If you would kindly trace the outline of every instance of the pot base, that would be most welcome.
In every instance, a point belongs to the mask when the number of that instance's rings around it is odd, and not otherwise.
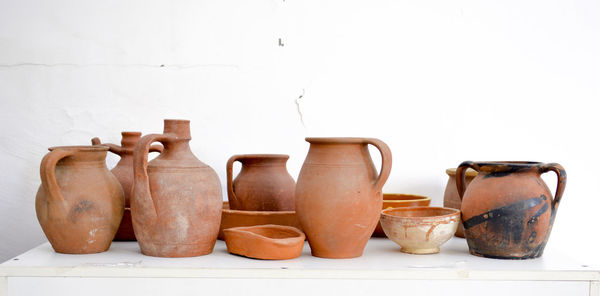
[[[494,255],[478,253],[470,249],[469,248],[469,253],[476,256],[481,257],[495,259],[501,259],[516,260],[520,260],[533,259],[538,258],[542,256],[541,252],[537,254],[520,256],[510,255],[505,256],[503,255]]]
[[[405,253],[412,254],[435,254],[440,252],[440,248],[430,248],[420,249],[408,248],[402,247],[400,251]]]
[[[147,256],[160,257],[172,258],[185,257],[193,257],[207,255],[213,252],[214,242],[211,244],[200,245],[196,244],[151,244],[145,243],[143,247],[141,243],[140,245],[141,253]]]

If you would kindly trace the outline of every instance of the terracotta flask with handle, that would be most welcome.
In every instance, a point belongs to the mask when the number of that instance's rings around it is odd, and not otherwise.
[[[131,199],[131,208],[134,231],[143,254],[161,257],[187,257],[204,255],[212,252],[218,235],[223,200],[219,178],[213,169],[196,158],[190,149],[189,142],[191,138],[189,120],[164,120],[164,134],[152,134],[142,137],[136,145],[134,153],[134,176],[133,193]],[[148,153],[152,142],[161,142],[164,148],[163,153],[148,163]]]

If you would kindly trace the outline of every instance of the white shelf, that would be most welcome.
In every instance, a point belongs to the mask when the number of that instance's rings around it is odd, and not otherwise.
[[[579,295],[599,295],[600,271],[578,263],[561,253],[546,253],[542,258],[526,260],[504,260],[483,258],[470,255],[464,239],[454,238],[442,246],[440,254],[428,255],[413,255],[401,253],[398,246],[388,239],[373,238],[369,242],[362,257],[351,259],[324,259],[311,256],[307,242],[301,257],[292,260],[272,261],[257,260],[228,254],[224,242],[218,240],[212,255],[188,258],[156,258],[142,255],[136,242],[114,242],[108,252],[86,255],[69,255],[55,253],[47,242],[0,265],[0,295],[29,295],[39,291],[49,296],[56,289],[58,295],[69,295],[69,288],[90,287],[100,295],[117,292],[110,287],[122,287],[121,293],[142,286],[149,290],[143,293],[159,293],[161,287],[177,284],[179,293],[198,292],[197,287],[211,287],[222,292],[225,287],[235,293],[237,288],[250,296],[256,287],[256,294],[283,293],[304,295],[311,292],[311,287],[317,287],[319,291],[335,288],[335,294],[344,288],[352,292],[360,291],[347,280],[361,280],[362,284],[373,286],[369,294],[379,287],[387,287],[392,279],[401,282],[406,289],[423,286],[427,282],[426,289],[422,287],[415,292],[428,292],[444,291],[454,285],[467,288],[462,295],[469,295],[468,290],[486,289],[493,288],[487,295],[494,295],[507,289],[532,290],[536,294],[543,290],[550,295],[560,295],[560,292],[569,291],[568,295],[578,295],[577,291],[586,292]],[[265,292],[264,285],[266,280],[270,289]],[[296,284],[301,285],[292,291],[287,291]],[[277,283],[271,279],[280,279]],[[281,291],[276,289],[281,284]]]

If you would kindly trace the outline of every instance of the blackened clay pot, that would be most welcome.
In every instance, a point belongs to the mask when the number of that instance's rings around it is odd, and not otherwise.
[[[38,220],[47,238],[56,252],[74,254],[86,254],[106,251],[110,246],[123,215],[124,203],[124,197],[122,188],[115,176],[108,170],[105,160],[109,148],[100,146],[64,146],[50,148],[50,152],[46,154],[41,163],[40,170],[42,184],[37,192],[35,205]]]
[[[248,154],[244,155],[234,155],[228,161],[226,166],[227,178],[227,187],[229,204],[232,210],[255,211],[293,211],[294,207],[295,181],[287,171],[286,166],[289,156],[282,154]],[[241,171],[235,179],[233,179],[233,163],[238,160],[242,165]]]
[[[566,172],[561,165],[554,163],[548,164],[536,162],[477,162],[465,161],[456,169],[456,184],[459,195],[462,199],[462,219],[470,254],[493,258],[508,259],[521,259],[536,258],[541,256],[550,234],[557,209],[566,185]],[[556,196],[552,198],[551,192],[541,178],[541,174],[552,170],[558,177]],[[465,173],[467,168],[471,168],[480,173],[471,182],[465,191]]]
[[[190,150],[189,142],[191,138],[189,120],[164,120],[164,134],[152,134],[142,137],[136,145],[134,153],[134,182],[131,203],[132,218],[135,234],[143,254],[161,257],[187,257],[204,255],[212,252],[217,238],[221,218],[222,198],[220,182],[216,173],[212,168],[198,160]],[[148,155],[150,144],[157,141],[163,143],[164,151],[157,157],[148,163]]]
[[[108,147],[110,152],[119,155],[121,159],[111,171],[120,183],[122,185],[125,197],[125,209],[121,223],[114,239],[118,241],[135,241],[135,237],[131,219],[130,204],[130,199],[133,181],[133,156],[134,148],[137,142],[141,137],[141,132],[122,132],[121,146],[109,143],[101,143],[100,139],[96,137],[91,140],[93,146],[101,145]],[[162,152],[163,147],[159,145],[153,145],[149,148],[151,152]]]
[[[391,172],[392,156],[387,144],[377,139],[361,138],[305,138],[311,144],[308,153],[299,175],[296,188],[296,214],[309,242],[313,256],[328,258],[351,258],[361,256],[368,241],[378,223],[382,205],[382,188]],[[379,149],[382,156],[381,172],[377,174],[368,150],[369,143]]]

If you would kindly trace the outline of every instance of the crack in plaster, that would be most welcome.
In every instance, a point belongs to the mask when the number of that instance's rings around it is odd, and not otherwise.
[[[239,71],[240,67],[238,65],[232,64],[105,64],[101,63],[93,64],[60,63],[46,64],[48,63],[32,63],[26,62],[24,63],[4,64],[0,64],[0,68],[34,67],[46,67],[50,68],[55,67],[76,67],[80,68],[87,67],[113,67],[132,68],[136,67],[143,68],[171,68],[180,69],[203,68],[208,68],[212,67],[217,68],[233,68]]]
[[[302,99],[305,94],[305,89],[302,89],[302,93],[296,100],[295,98],[295,102],[302,126],[306,128],[306,127],[305,123],[303,119],[303,115],[301,111],[300,104],[299,100]]]

